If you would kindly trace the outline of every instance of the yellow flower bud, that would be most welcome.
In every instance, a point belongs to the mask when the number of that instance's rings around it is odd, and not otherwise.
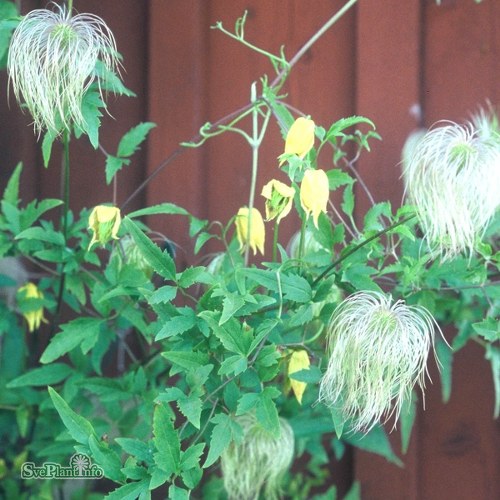
[[[314,224],[318,228],[318,217],[321,212],[326,213],[327,206],[329,198],[329,182],[325,171],[318,169],[319,170],[307,169],[304,174],[300,189],[300,197],[301,205],[308,217],[312,213]]]
[[[266,220],[271,220],[277,217],[277,223],[279,223],[290,211],[292,207],[294,194],[295,194],[295,189],[277,180],[273,179],[264,186],[261,194],[266,200],[265,208],[266,212]]]
[[[265,233],[265,229],[264,222],[260,213],[256,208],[252,209],[250,225],[250,234],[248,234],[248,228],[249,210],[246,206],[239,209],[239,210],[235,220],[237,238],[240,246],[240,250],[243,251],[247,243],[252,249],[255,256],[257,249],[264,255]]]
[[[118,239],[117,235],[121,222],[121,216],[119,208],[111,206],[101,205],[94,207],[89,217],[89,229],[93,231],[92,239],[89,245],[90,249],[94,243],[98,242],[104,246],[111,238]]]
[[[314,144],[314,138],[315,124],[313,120],[302,117],[298,117],[289,129],[286,139],[284,154],[296,154],[300,158],[304,158],[306,154],[310,151]]]
[[[29,332],[33,332],[40,327],[41,322],[46,322],[44,316],[43,307],[35,307],[27,310],[22,313],[28,324],[28,328]],[[19,288],[17,294],[18,302],[24,301],[29,302],[29,299],[43,299],[44,297],[43,293],[39,290],[35,284],[28,282],[27,284]]]
[[[288,374],[290,375],[294,373],[299,371],[308,369],[310,365],[310,360],[308,354],[306,350],[295,350],[292,354],[289,361],[288,368]],[[290,384],[293,391],[297,400],[301,404],[302,402],[302,397],[306,387],[307,383],[303,382],[290,378]]]

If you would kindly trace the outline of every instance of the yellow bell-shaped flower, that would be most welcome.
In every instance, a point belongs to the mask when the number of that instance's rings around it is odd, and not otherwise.
[[[304,158],[306,154],[310,151],[314,144],[314,140],[315,124],[313,120],[303,117],[298,117],[290,128],[286,138],[284,154],[296,154],[300,158]]]
[[[121,216],[119,208],[111,206],[101,205],[94,207],[89,217],[89,229],[94,232],[89,247],[90,248],[97,242],[104,246],[110,239],[118,239],[117,235],[121,222]]]
[[[290,375],[299,371],[308,369],[310,365],[310,361],[309,356],[306,350],[296,350],[291,354],[288,366],[288,374]],[[290,378],[290,384],[296,398],[300,405],[302,403],[302,399],[307,383],[303,382]]]
[[[320,169],[317,170],[307,169],[304,174],[300,189],[300,197],[301,205],[308,217],[312,213],[314,224],[318,228],[318,217],[321,212],[326,213],[327,206],[329,199],[329,182],[325,171]]]
[[[273,179],[264,186],[261,193],[264,198],[266,198],[265,208],[266,212],[266,220],[271,220],[277,217],[277,223],[279,223],[291,210],[295,193],[295,189],[277,180]]]
[[[257,248],[263,256],[264,255],[265,233],[265,228],[263,219],[259,211],[255,208],[252,209],[250,221],[250,235],[248,232],[249,211],[248,207],[242,207],[239,210],[235,220],[237,238],[240,246],[240,250],[244,251],[246,245],[249,245],[255,256]]]
[[[28,324],[28,328],[29,332],[33,332],[40,327],[41,322],[45,322],[43,307],[37,307],[32,309],[27,310],[22,313]],[[20,302],[27,299],[43,299],[44,297],[43,293],[39,290],[35,284],[29,282],[18,289],[18,301]]]

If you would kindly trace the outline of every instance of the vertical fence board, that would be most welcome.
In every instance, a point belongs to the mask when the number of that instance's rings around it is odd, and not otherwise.
[[[398,0],[387,0],[383,2],[361,2],[358,7],[357,32],[357,48],[356,113],[374,120],[383,142],[373,141],[371,153],[363,153],[358,164],[359,171],[377,201],[390,200],[395,207],[400,205],[402,193],[402,187],[399,179],[401,172],[399,165],[401,149],[407,135],[417,124],[409,112],[411,107],[418,103],[420,78],[420,2],[416,0],[406,2],[403,10]],[[356,477],[361,483],[362,498],[377,500],[419,499],[417,461],[418,449],[415,434],[419,432],[417,422],[408,452],[402,458],[406,467],[399,468],[382,458],[363,452],[356,451]],[[356,192],[359,221],[370,205],[367,197],[358,185]],[[398,433],[390,435],[394,451],[399,454],[401,447]]]

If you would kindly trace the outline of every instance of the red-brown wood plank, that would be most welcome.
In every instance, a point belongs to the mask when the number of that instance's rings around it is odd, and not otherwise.
[[[420,37],[421,21],[420,2],[416,0],[406,1],[403,9],[399,0],[387,0],[383,2],[360,2],[358,6],[357,28],[356,113],[374,120],[383,142],[373,141],[371,153],[363,153],[358,164],[358,169],[373,195],[376,201],[390,200],[396,208],[400,204],[402,195],[401,172],[399,164],[401,149],[409,132],[418,125],[410,111],[411,107],[419,103],[420,69]],[[363,452],[355,451],[356,477],[361,483],[362,498],[373,500],[419,499],[417,460],[419,451],[414,434],[407,454],[402,457],[406,467],[400,468],[388,463],[385,459]],[[368,199],[358,185],[356,190],[357,200],[357,216],[361,220],[370,204]],[[396,453],[400,454],[401,445],[398,432],[389,436]],[[414,433],[419,433],[419,422],[414,427]]]

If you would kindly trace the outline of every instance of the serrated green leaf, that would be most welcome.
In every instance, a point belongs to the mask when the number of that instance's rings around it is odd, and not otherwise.
[[[66,245],[64,237],[60,232],[56,232],[52,229],[46,229],[38,226],[36,227],[31,227],[23,231],[16,236],[16,240],[25,239],[44,241],[55,245],[62,246]]]
[[[154,459],[157,466],[164,471],[167,475],[176,474],[178,471],[180,463],[180,440],[177,432],[174,428],[169,412],[161,405],[156,405],[153,420],[153,440],[156,447],[157,451],[154,455]]]
[[[214,278],[211,274],[207,272],[205,266],[199,266],[195,267],[190,267],[186,269],[181,273],[178,274],[178,285],[182,288],[188,288],[193,285],[199,283],[210,285],[214,282]]]
[[[162,353],[162,356],[171,362],[185,369],[196,369],[202,367],[208,363],[208,355],[204,353],[198,352],[176,351],[168,351]]]
[[[58,413],[62,421],[72,438],[79,443],[88,446],[89,438],[96,435],[91,423],[83,417],[72,410],[66,402],[55,390],[48,386],[48,391],[54,406]]]
[[[479,322],[471,324],[475,332],[486,340],[490,342],[495,342],[496,340],[500,340],[500,324],[498,319],[499,318],[495,319],[491,317]]]
[[[18,163],[10,177],[6,187],[3,194],[3,201],[15,207],[19,204],[19,186],[21,173],[22,173],[23,166],[22,162]]]
[[[354,205],[354,196],[353,189],[352,185],[348,185],[344,190],[343,196],[343,200],[341,204],[341,207],[343,211],[346,215],[350,217],[353,215]]]
[[[205,447],[205,443],[200,443],[189,447],[182,453],[181,460],[181,470],[185,471],[199,466],[199,462],[202,455]]]
[[[148,491],[149,487],[149,479],[145,479],[137,482],[132,482],[119,487],[108,494],[104,498],[107,500],[135,500],[140,497],[140,495]]]
[[[354,183],[354,179],[350,175],[344,171],[340,169],[331,169],[326,172],[328,177],[329,185],[329,190],[334,191],[342,186],[352,185]]]
[[[106,158],[105,168],[106,182],[109,185],[112,181],[115,175],[121,170],[124,165],[129,165],[130,161],[129,159],[121,158],[110,155],[109,154]]]
[[[187,500],[191,497],[189,491],[179,487],[175,485],[171,485],[169,488],[168,493],[168,499],[171,500]]]
[[[144,234],[140,228],[130,218],[125,217],[122,223],[126,230],[133,238],[136,244],[146,260],[159,275],[169,280],[175,280],[175,265],[173,259],[167,252],[162,250]]]
[[[134,438],[116,438],[115,440],[127,454],[134,456],[138,461],[142,461],[148,464],[152,461],[153,457],[152,451],[148,443]]]
[[[276,397],[276,388],[267,387],[260,393],[256,407],[256,417],[261,426],[269,432],[274,438],[279,438],[280,434],[280,426],[278,412],[275,404],[272,398]]]
[[[406,454],[408,449],[412,430],[416,417],[416,402],[417,402],[415,393],[413,392],[409,401],[406,397],[402,406],[399,419],[401,427],[401,450],[403,454]]]
[[[71,367],[62,363],[54,363],[52,364],[36,368],[18,377],[7,384],[7,388],[11,388],[31,386],[45,386],[60,383],[70,375],[73,371]]]
[[[494,388],[495,395],[494,412],[493,414],[494,418],[498,418],[500,415],[500,348],[490,344],[486,344],[486,357],[490,362],[492,373]]]
[[[103,441],[97,439],[94,435],[90,435],[88,441],[93,460],[103,469],[105,477],[106,477],[116,482],[123,482],[125,478],[124,474],[121,472],[122,464],[120,459],[116,453],[111,449],[110,449],[108,444]]]
[[[223,361],[218,372],[221,375],[228,375],[233,374],[237,376],[242,373],[247,369],[248,365],[247,358],[240,354],[235,354],[237,355],[230,356]]]
[[[164,285],[166,286],[161,287],[151,294],[147,299],[150,304],[158,304],[163,303],[170,302],[176,297],[177,291],[177,286]]]
[[[162,203],[138,210],[128,214],[128,218],[134,218],[142,216],[157,215],[189,215],[189,213],[184,209],[172,203]]]
[[[206,459],[203,465],[203,469],[212,465],[235,438],[241,439],[242,435],[241,427],[232,420],[228,415],[221,413],[212,418],[211,421],[215,426],[212,431],[209,451]]]
[[[53,144],[57,137],[57,134],[51,131],[47,131],[44,136],[42,143],[42,151],[44,167],[47,168],[49,164],[51,156],[52,148]]]
[[[177,335],[181,334],[195,326],[197,322],[197,319],[194,311],[188,307],[183,308],[178,308],[177,310],[180,314],[167,321],[155,337],[156,342],[157,341]]]
[[[220,325],[219,323],[221,315],[217,312],[208,311],[204,311],[198,316],[207,322],[214,334],[228,351],[246,356],[249,350],[252,340],[252,335],[250,331],[244,330],[238,320],[234,318],[229,319],[224,325]]]
[[[348,433],[343,435],[343,440],[363,450],[378,454],[384,457],[390,462],[402,467],[403,463],[393,451],[385,431],[382,426],[376,426],[368,434],[354,433],[356,434]]]
[[[177,402],[178,407],[181,412],[196,429],[200,429],[200,421],[202,409],[202,400],[197,396],[191,393],[191,395],[180,398]]]
[[[126,157],[130,156],[135,153],[138,149],[141,143],[146,139],[147,135],[152,128],[156,127],[156,124],[151,122],[143,122],[132,128],[123,136],[119,144],[117,152],[117,156],[122,157]]]
[[[309,369],[305,369],[288,374],[289,378],[302,382],[310,384],[316,384],[321,380],[322,376],[322,372],[317,366],[311,365]]]
[[[87,135],[94,149],[97,149],[99,144],[99,128],[101,124],[100,118],[102,117],[102,113],[100,112],[100,108],[105,108],[105,104],[103,102],[99,91],[95,86],[91,86],[91,88],[87,91],[82,100],[81,110],[84,119],[83,130]]]
[[[221,316],[219,321],[219,325],[223,325],[225,323],[235,315],[245,304],[244,299],[237,293],[227,293],[223,300],[223,307]]]
[[[77,347],[77,346],[85,342],[85,349],[88,351],[95,343],[99,334],[101,326],[104,320],[97,318],[78,318],[61,326],[61,332],[52,337],[49,344],[40,358],[40,362],[44,364],[49,363]]]

